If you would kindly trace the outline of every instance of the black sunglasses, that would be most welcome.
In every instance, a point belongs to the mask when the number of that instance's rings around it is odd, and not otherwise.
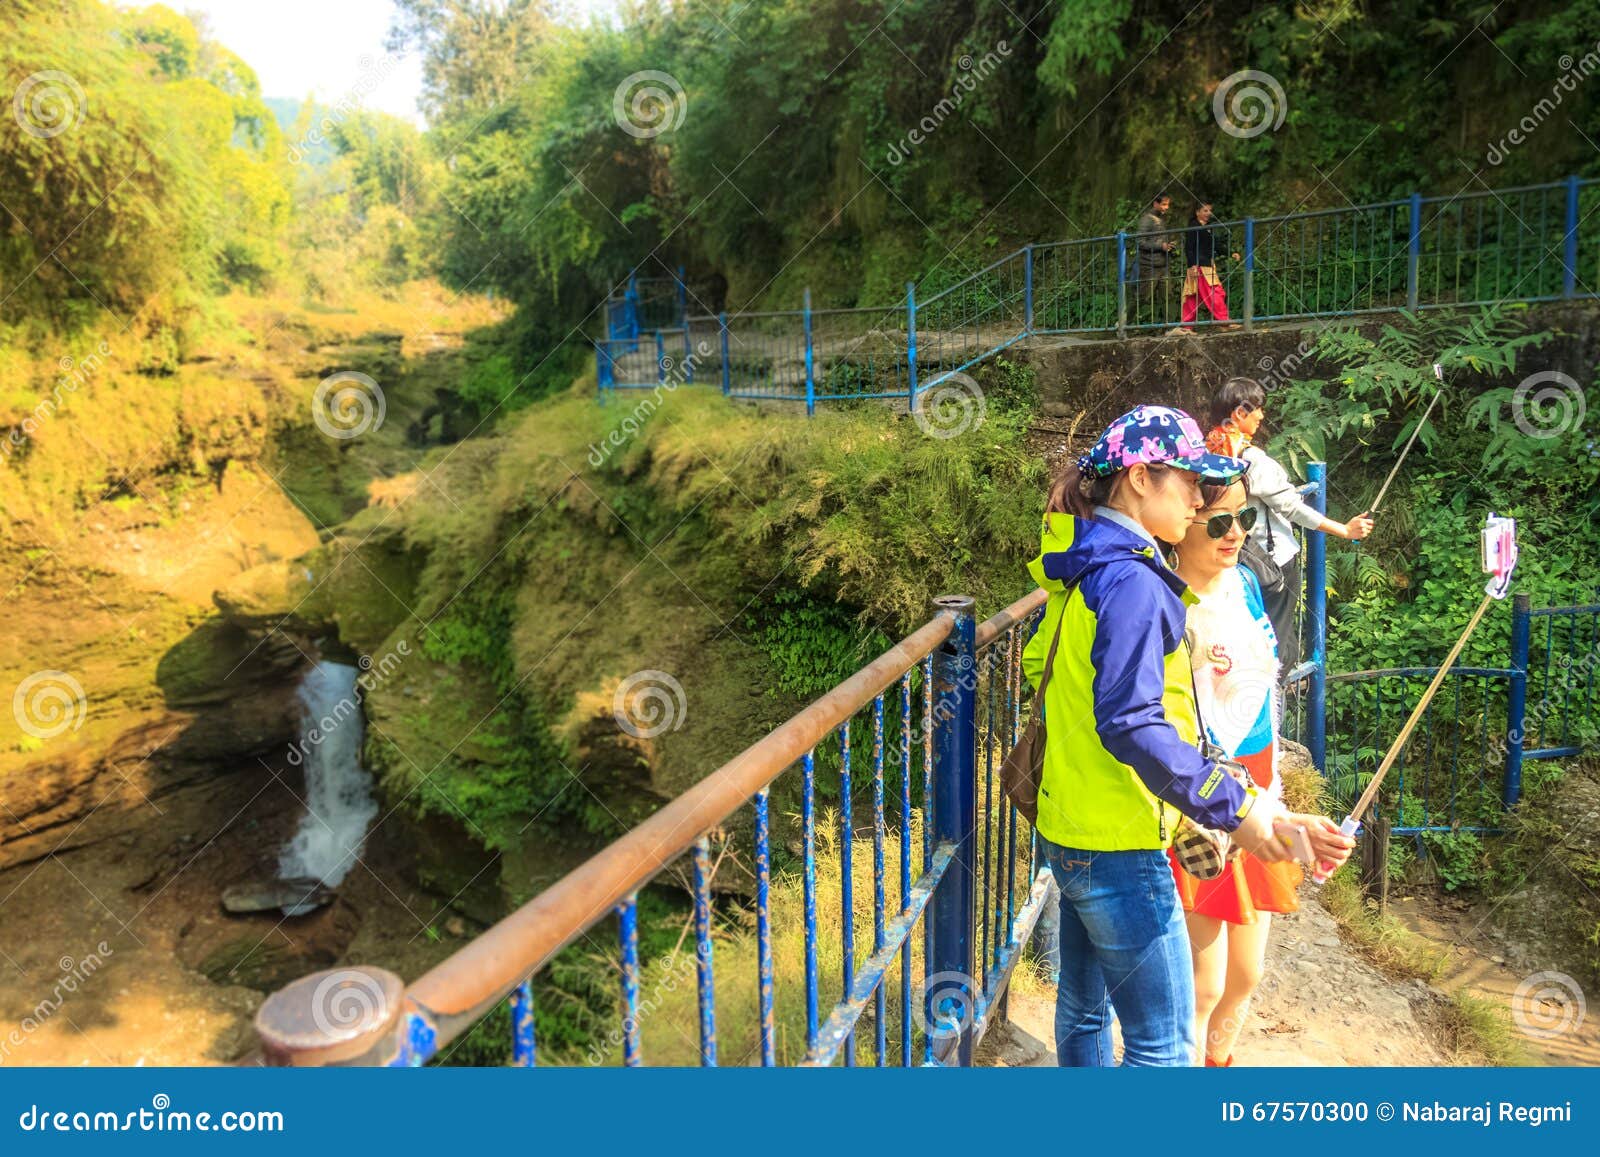
[[[1247,506],[1236,514],[1225,512],[1214,515],[1207,519],[1205,523],[1208,538],[1219,540],[1228,534],[1236,519],[1242,532],[1248,534],[1257,522],[1258,510],[1253,506]]]

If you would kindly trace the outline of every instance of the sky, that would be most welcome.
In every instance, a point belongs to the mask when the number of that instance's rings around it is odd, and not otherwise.
[[[384,41],[392,13],[391,0],[164,0],[174,10],[205,14],[213,37],[246,61],[258,74],[263,96],[302,99],[311,94],[328,104],[349,93],[362,93],[362,105],[422,124],[417,105],[422,83],[420,63],[413,54],[386,63]],[[613,13],[618,0],[569,0],[562,6],[578,16]],[[132,0],[123,0],[122,7],[142,6]]]

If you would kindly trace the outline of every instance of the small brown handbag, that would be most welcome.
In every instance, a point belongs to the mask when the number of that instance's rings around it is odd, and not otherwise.
[[[1202,881],[1211,881],[1221,876],[1225,868],[1242,850],[1228,833],[1202,825],[1186,817],[1181,817],[1172,845],[1172,850],[1179,866],[1193,877]],[[1202,754],[1247,787],[1253,786],[1252,778],[1242,764],[1230,758],[1219,748],[1203,741]]]
[[[1228,833],[1201,825],[1187,817],[1181,817],[1172,845],[1173,854],[1180,867],[1198,880],[1210,881],[1220,877],[1227,866],[1242,850]],[[1193,677],[1192,654],[1185,657],[1189,665],[1194,698],[1200,751],[1202,757],[1212,761],[1248,789],[1254,787],[1253,779],[1243,765],[1229,756],[1225,750],[1209,741],[1201,712],[1198,688]],[[1193,643],[1186,633],[1185,647],[1192,652]]]

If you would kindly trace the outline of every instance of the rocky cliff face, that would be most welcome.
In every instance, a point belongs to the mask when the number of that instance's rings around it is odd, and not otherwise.
[[[119,349],[45,413],[27,402],[49,395],[54,362],[5,378],[0,427],[12,431],[0,476],[0,586],[11,645],[0,651],[0,734],[0,868],[162,821],[166,800],[228,773],[271,778],[299,734],[296,681],[322,647],[365,646],[388,635],[397,614],[389,589],[405,591],[404,558],[387,567],[381,537],[345,569],[332,529],[360,509],[400,499],[382,482],[412,467],[428,442],[424,412],[461,372],[455,361],[465,330],[494,322],[503,310],[420,283],[347,310],[311,309],[249,299],[229,300],[234,319],[171,374],[148,374]],[[386,405],[359,437],[329,432],[316,409],[319,383],[340,371],[356,371],[375,383]],[[11,397],[24,407],[8,418]]]
[[[283,633],[262,641],[220,618],[211,604],[211,588],[255,560],[292,558],[317,545],[317,534],[307,518],[263,471],[232,462],[216,479],[188,488],[182,498],[150,489],[148,500],[102,503],[82,514],[79,529],[11,582],[7,617],[18,645],[8,651],[3,684],[14,689],[11,711],[0,714],[0,867],[105,838],[160,817],[163,798],[225,772],[261,770],[255,758],[283,751],[297,733],[292,691],[311,644]]]

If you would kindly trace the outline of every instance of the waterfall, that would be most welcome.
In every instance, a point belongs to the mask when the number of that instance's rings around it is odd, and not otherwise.
[[[295,835],[280,852],[279,875],[284,879],[312,877],[331,887],[341,883],[361,851],[368,827],[379,809],[371,794],[372,778],[360,761],[365,726],[356,687],[357,667],[321,660],[306,674],[296,694],[303,709],[301,740],[296,750],[303,753],[307,810]]]

